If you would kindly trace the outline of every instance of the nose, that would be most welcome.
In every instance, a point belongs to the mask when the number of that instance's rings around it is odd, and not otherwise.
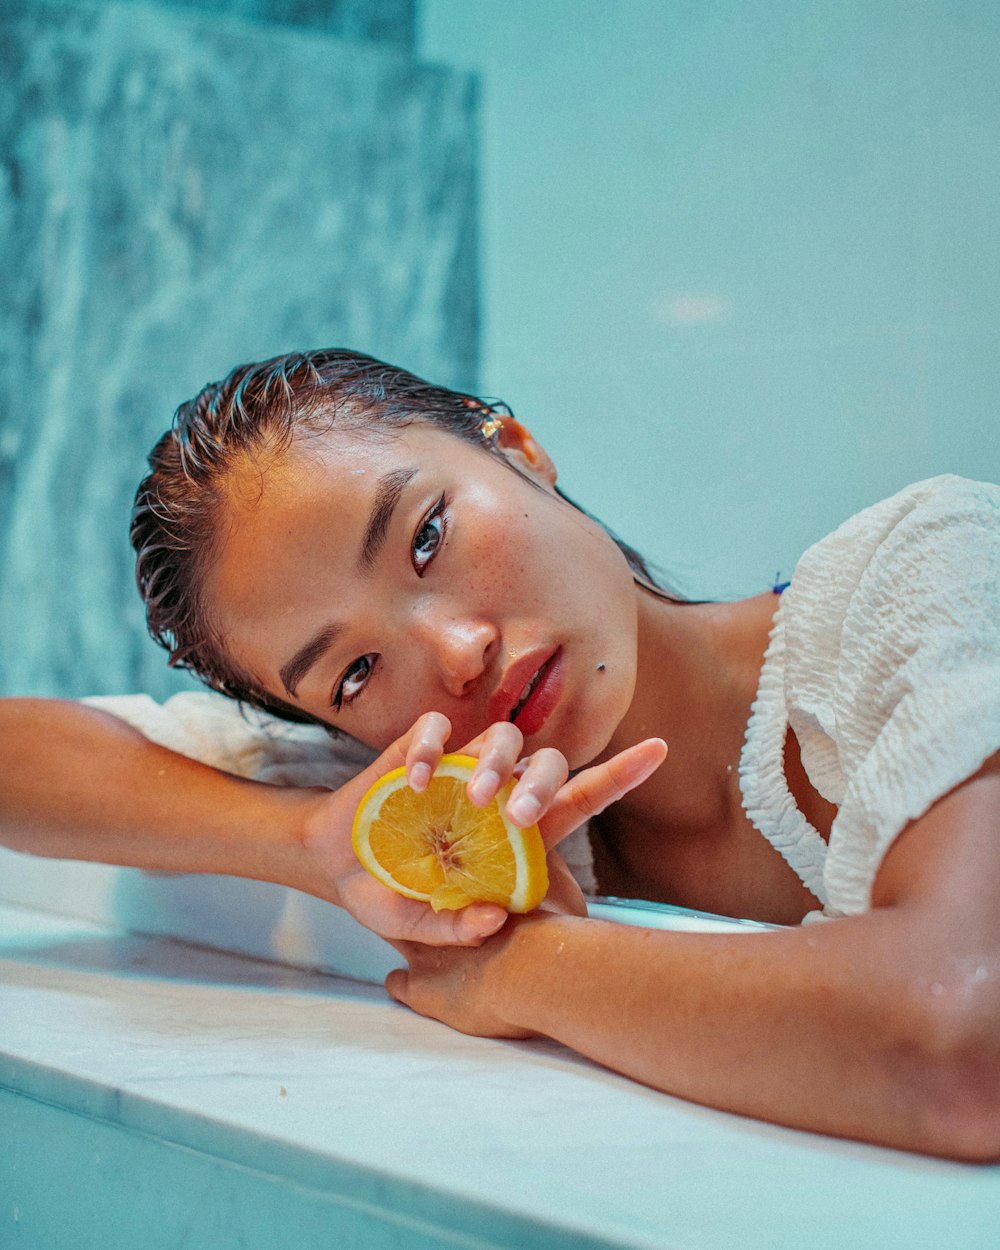
[[[446,610],[424,614],[416,630],[423,635],[433,654],[443,685],[450,695],[459,698],[471,692],[490,665],[499,641],[499,632],[495,625],[483,618],[456,615]]]

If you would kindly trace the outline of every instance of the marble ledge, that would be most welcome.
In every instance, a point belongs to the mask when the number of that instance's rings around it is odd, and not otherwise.
[[[0,906],[0,1098],[17,1157],[0,1179],[0,1221],[16,1213],[22,1239],[53,1217],[36,1187],[45,1148],[64,1159],[67,1182],[104,1227],[132,1228],[141,1215],[129,1201],[155,1202],[164,1230],[188,1218],[196,1191],[202,1241],[188,1227],[186,1246],[260,1245],[277,1211],[299,1246],[327,1244],[334,1229],[353,1228],[351,1244],[377,1246],[659,1247],[841,1250],[936,1250],[945,1244],[980,1250],[995,1246],[1000,1169],[965,1167],[785,1130],[687,1104],[618,1077],[548,1042],[510,1042],[467,1038],[399,1008],[377,987],[158,939],[142,938],[24,908]],[[90,1239],[78,1210],[76,1245],[113,1244]],[[143,1244],[155,1247],[181,1244],[149,1233]]]

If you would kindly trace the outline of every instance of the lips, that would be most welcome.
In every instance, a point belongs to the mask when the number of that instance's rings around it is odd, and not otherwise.
[[[560,699],[563,682],[562,648],[543,650],[528,653],[511,666],[504,675],[500,687],[490,702],[491,721],[508,720],[516,724],[525,737],[538,732],[547,720]]]
[[[514,722],[527,703],[529,698],[548,672],[549,664],[547,663],[539,668],[525,686],[518,701],[508,716],[509,721]]]

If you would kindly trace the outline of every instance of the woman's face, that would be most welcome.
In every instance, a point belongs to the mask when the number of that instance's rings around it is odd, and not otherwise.
[[[220,550],[205,583],[209,615],[234,660],[270,692],[377,749],[384,749],[426,711],[441,711],[452,721],[454,750],[497,720],[514,719],[525,735],[526,751],[553,744],[578,768],[602,751],[631,704],[636,674],[636,605],[630,570],[617,547],[601,528],[555,495],[552,465],[523,428],[511,421],[503,428],[504,455],[520,474],[499,458],[431,425],[412,425],[384,439],[345,430],[298,442],[269,466],[236,474]]]

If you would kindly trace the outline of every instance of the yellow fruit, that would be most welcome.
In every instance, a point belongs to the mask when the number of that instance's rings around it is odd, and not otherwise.
[[[430,903],[435,911],[460,908],[478,900],[496,903],[509,911],[523,913],[534,909],[547,893],[548,879],[544,847],[537,824],[521,830],[507,819],[503,810],[514,783],[508,783],[485,809],[472,805],[465,788],[477,761],[471,756],[453,754],[443,756],[425,792],[417,793],[408,786],[404,767],[384,775],[368,790],[359,805],[353,824],[353,846],[362,865],[386,886],[402,895]]]

